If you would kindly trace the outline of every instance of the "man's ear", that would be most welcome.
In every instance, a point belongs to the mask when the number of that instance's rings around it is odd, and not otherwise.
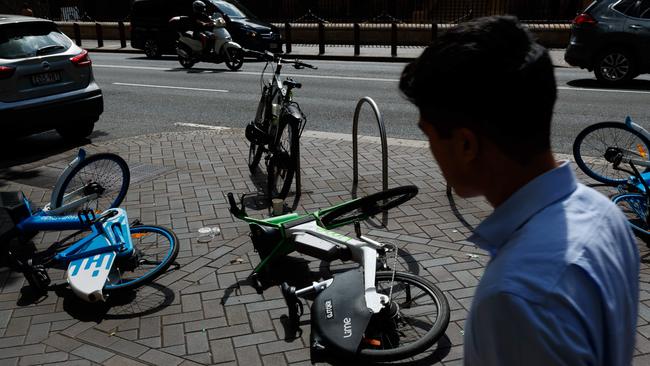
[[[479,152],[480,148],[479,139],[475,132],[467,128],[459,128],[454,131],[456,143],[456,152],[463,161],[467,163],[471,162],[477,159]]]

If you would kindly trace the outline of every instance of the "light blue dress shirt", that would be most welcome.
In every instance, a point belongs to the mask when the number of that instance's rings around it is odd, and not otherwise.
[[[635,240],[624,216],[612,202],[596,191],[578,183],[568,162],[540,176],[519,190],[493,212],[475,231],[470,240],[491,254],[491,259],[476,290],[469,316],[466,322],[464,341],[465,365],[501,366],[518,365],[565,365],[570,366],[591,365],[614,366],[631,364],[634,349],[639,291],[639,255]]]

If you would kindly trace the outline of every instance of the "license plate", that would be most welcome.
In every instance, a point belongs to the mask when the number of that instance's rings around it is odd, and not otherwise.
[[[273,43],[269,43],[269,48],[274,49],[278,47],[278,45],[279,44],[275,43],[271,42]]]
[[[44,73],[40,74],[32,75],[32,83],[37,86],[45,85],[60,82],[61,80],[61,73],[59,72],[47,72],[49,73]]]

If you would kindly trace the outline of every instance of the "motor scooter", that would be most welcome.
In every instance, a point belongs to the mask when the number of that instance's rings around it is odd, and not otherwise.
[[[237,43],[233,41],[231,36],[226,27],[226,21],[223,17],[219,16],[210,17],[213,23],[212,33],[215,39],[211,40],[210,49],[206,50],[204,42],[209,42],[209,40],[200,40],[193,37],[194,33],[191,29],[192,27],[190,16],[177,16],[170,19],[170,24],[179,33],[179,38],[176,44],[176,51],[179,58],[179,63],[185,68],[190,68],[198,62],[204,62],[219,63],[224,62],[229,69],[234,71],[238,70],[242,67],[244,60],[244,53],[242,47]]]

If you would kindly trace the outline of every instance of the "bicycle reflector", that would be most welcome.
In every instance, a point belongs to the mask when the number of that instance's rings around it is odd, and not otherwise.
[[[647,151],[645,149],[642,144],[637,144],[637,149],[640,155],[645,159],[649,158],[648,157]]]

